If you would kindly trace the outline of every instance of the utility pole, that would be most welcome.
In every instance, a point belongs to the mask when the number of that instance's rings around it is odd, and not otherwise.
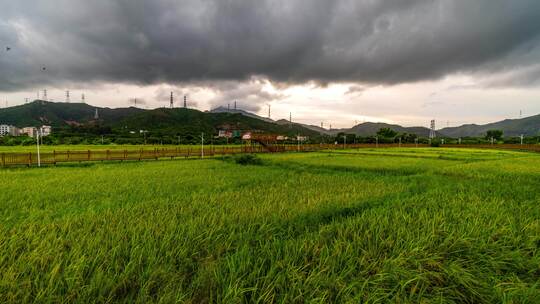
[[[70,103],[70,93],[68,89],[66,92],[66,103]]]
[[[81,95],[81,102],[84,103],[85,103],[85,95],[83,92]]]
[[[271,106],[272,105],[268,104],[268,118],[271,119]]]
[[[173,92],[171,92],[170,95],[170,108],[172,109],[174,106],[174,99]]]
[[[36,132],[36,135],[37,153],[38,167],[42,166],[41,165],[40,152],[40,144],[39,140],[40,136],[40,130],[37,128],[35,128]]]
[[[524,135],[522,133],[520,136],[520,145],[524,145],[523,144]]]
[[[184,95],[184,108],[187,108],[187,95]]]
[[[43,100],[47,101],[47,91],[45,88],[43,91]]]
[[[299,153],[300,149],[300,134],[297,134],[297,150]]]
[[[204,133],[201,133],[201,158],[204,158]]]

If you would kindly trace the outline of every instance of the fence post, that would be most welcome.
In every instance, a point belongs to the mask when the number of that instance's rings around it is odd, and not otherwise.
[[[53,162],[55,166],[56,164],[56,152],[57,151],[53,150]]]
[[[5,165],[5,153],[6,152],[2,153],[2,167],[5,167],[6,163]]]
[[[28,166],[30,167],[32,164],[32,154],[33,153],[29,152],[29,161]]]

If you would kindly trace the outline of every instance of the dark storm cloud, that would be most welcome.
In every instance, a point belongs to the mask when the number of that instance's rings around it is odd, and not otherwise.
[[[540,0],[477,0],[473,1],[447,0],[383,0],[375,1],[333,0],[262,0],[252,1],[222,0],[148,0],[32,0],[28,1],[0,0],[0,42],[13,48],[10,52],[2,50],[0,58],[0,91],[18,90],[48,83],[59,86],[71,83],[118,82],[145,84],[166,82],[171,84],[204,80],[245,80],[257,75],[283,83],[314,81],[321,82],[343,81],[390,84],[437,78],[456,72],[484,73],[527,65],[539,56],[520,56],[538,50],[540,27]]]

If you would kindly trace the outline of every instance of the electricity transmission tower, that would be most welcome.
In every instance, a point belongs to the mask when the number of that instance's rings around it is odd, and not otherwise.
[[[431,120],[430,127],[430,132],[429,137],[430,139],[434,139],[436,137],[435,124],[435,120]]]

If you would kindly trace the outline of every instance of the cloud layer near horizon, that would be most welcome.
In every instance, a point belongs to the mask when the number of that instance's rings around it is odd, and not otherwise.
[[[45,84],[61,86],[68,84],[92,83],[173,84],[203,81],[242,81],[261,76],[282,85],[310,82],[355,82],[367,84],[396,84],[438,79],[447,75],[461,73],[486,75],[496,72],[506,73],[493,84],[514,86],[537,84],[540,76],[540,68],[530,66],[540,58],[540,2],[536,0],[483,0],[469,1],[447,0],[386,0],[372,1],[334,0],[270,0],[248,1],[224,0],[153,0],[94,0],[90,1],[58,0],[13,1],[0,0],[0,41],[11,48],[0,55],[0,91],[17,91]]]

